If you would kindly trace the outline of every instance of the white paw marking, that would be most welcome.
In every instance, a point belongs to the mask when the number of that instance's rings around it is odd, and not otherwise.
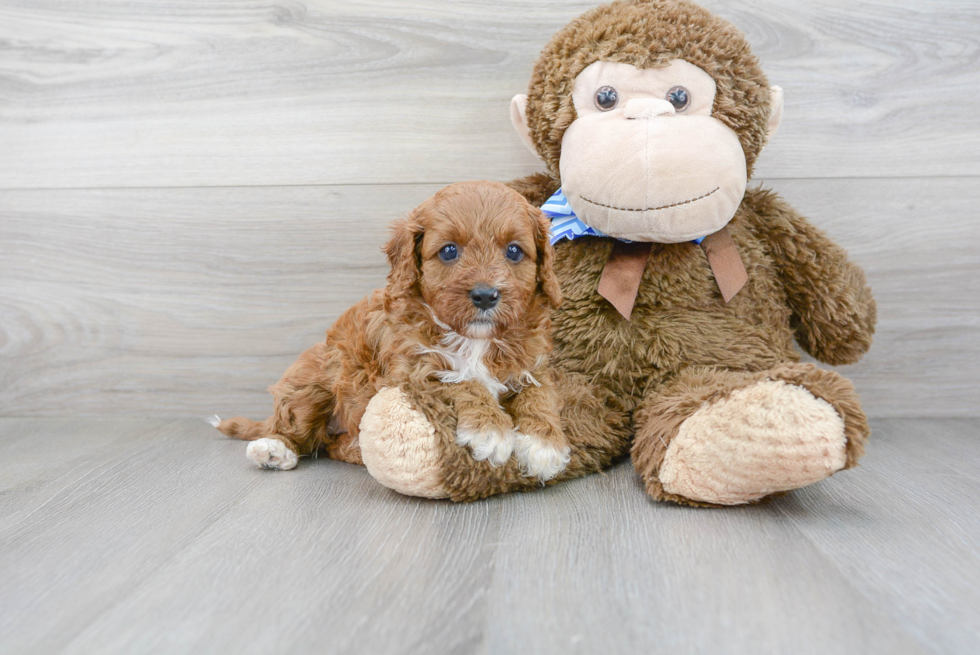
[[[542,481],[546,481],[555,477],[565,469],[570,460],[570,447],[555,448],[543,440],[531,435],[515,432],[515,455],[526,477],[536,477]]]
[[[469,447],[473,458],[478,461],[487,460],[493,466],[502,466],[510,457],[514,448],[513,432],[502,434],[494,430],[472,430],[463,428],[457,430],[456,441],[460,446]]]
[[[246,452],[248,459],[262,468],[276,470],[290,470],[296,467],[298,463],[298,456],[279,439],[263,438],[249,443]]]
[[[218,415],[214,415],[208,419],[206,419],[209,424],[216,428],[218,427],[221,421],[220,417]]]

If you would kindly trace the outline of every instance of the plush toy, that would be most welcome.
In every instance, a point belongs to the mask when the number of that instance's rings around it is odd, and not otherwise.
[[[597,471],[629,452],[650,497],[696,505],[740,505],[808,485],[858,463],[870,431],[851,382],[832,371],[801,363],[793,340],[814,357],[832,365],[855,363],[871,345],[876,309],[863,273],[842,250],[771,191],[745,187],[764,144],[777,129],[782,112],[782,91],[769,85],[742,33],[723,20],[685,0],[621,0],[589,11],[555,34],[536,64],[527,94],[514,97],[510,114],[522,139],[545,163],[548,171],[510,184],[551,217],[557,274],[565,301],[553,312],[554,364],[558,370],[562,425],[573,451],[567,469],[554,482]],[[410,388],[389,388],[374,397],[361,424],[360,449],[369,472],[382,483],[405,494],[467,500],[541,485],[536,479],[524,477],[514,460],[498,468],[476,460],[456,442],[453,410]]]

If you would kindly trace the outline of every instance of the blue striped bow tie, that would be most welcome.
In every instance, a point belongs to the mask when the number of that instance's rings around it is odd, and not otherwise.
[[[552,246],[564,239],[572,240],[586,236],[602,237],[608,236],[594,228],[587,225],[575,214],[560,187],[541,207],[542,212],[551,219],[550,239]],[[692,241],[699,245],[705,237],[701,237]],[[620,239],[622,241],[629,242],[628,240]]]

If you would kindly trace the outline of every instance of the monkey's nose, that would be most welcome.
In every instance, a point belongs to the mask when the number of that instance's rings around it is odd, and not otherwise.
[[[471,290],[469,295],[475,307],[481,310],[489,310],[493,308],[499,303],[500,295],[498,289],[483,285],[478,285]]]
[[[671,103],[664,99],[652,98],[636,98],[628,101],[624,109],[624,116],[628,119],[649,119],[664,115],[671,115],[675,114],[675,108]]]

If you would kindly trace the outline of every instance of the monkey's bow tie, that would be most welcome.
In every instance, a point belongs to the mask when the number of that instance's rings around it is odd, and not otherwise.
[[[542,212],[551,219],[550,239],[552,246],[564,238],[571,240],[585,236],[602,237],[606,235],[582,222],[573,211],[567,199],[560,188],[541,206]]]
[[[550,240],[553,246],[563,239],[573,240],[585,236],[604,237],[608,236],[596,229],[587,225],[575,214],[562,190],[559,188],[541,207],[542,212],[551,219]],[[692,241],[698,245],[707,237],[701,237]],[[633,242],[623,239],[617,239],[628,244]]]
[[[616,238],[598,285],[597,292],[612,304],[623,317],[629,320],[634,306],[643,273],[650,255],[653,243],[636,243]],[[704,251],[726,304],[731,300],[747,281],[747,274],[729,230],[726,226],[717,232],[694,240]],[[553,246],[563,239],[573,240],[584,236],[603,237],[608,236],[587,225],[577,217],[560,187],[541,207],[542,212],[551,219],[550,241]]]

